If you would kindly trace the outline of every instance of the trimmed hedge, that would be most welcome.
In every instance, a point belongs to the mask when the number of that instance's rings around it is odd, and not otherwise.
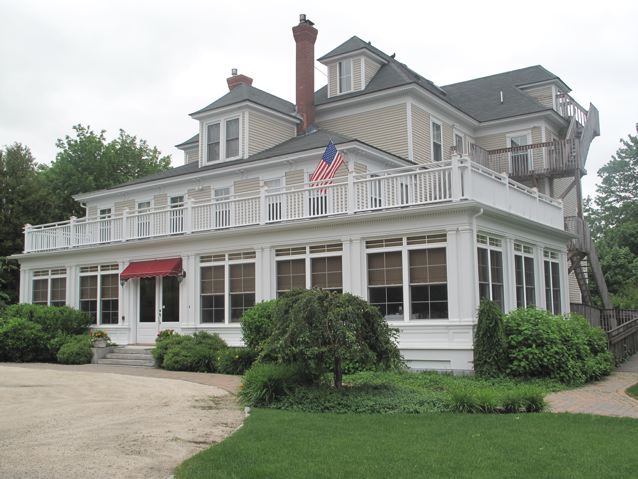
[[[0,361],[21,362],[47,361],[51,359],[49,344],[50,339],[40,325],[22,318],[13,317],[9,319],[3,320],[0,324]]]
[[[217,358],[220,352],[228,347],[227,345],[218,335],[205,332],[199,332],[191,336],[182,336],[174,334],[160,339],[153,353],[159,366],[165,369],[182,371],[203,372],[217,372]]]
[[[92,345],[90,336],[86,335],[78,335],[69,338],[60,348],[57,354],[57,359],[59,363],[66,364],[87,364],[91,362],[92,358]]]

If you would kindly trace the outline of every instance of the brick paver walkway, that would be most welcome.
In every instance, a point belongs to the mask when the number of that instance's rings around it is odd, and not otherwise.
[[[625,393],[626,388],[638,383],[638,353],[624,363],[611,375],[603,380],[576,389],[549,394],[546,398],[549,407],[552,412],[584,413],[608,416],[620,416],[638,418],[638,400],[632,398]]]

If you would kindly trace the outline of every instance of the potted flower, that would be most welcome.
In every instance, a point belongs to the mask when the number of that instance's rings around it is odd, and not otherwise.
[[[107,346],[110,342],[110,338],[107,333],[101,330],[92,330],[90,334],[93,347],[98,348],[103,348]]]

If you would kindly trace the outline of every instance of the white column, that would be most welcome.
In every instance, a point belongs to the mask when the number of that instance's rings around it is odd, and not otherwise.
[[[19,303],[31,303],[31,278],[32,270],[21,267],[20,274],[20,280]]]
[[[66,304],[74,308],[79,309],[79,267],[74,265],[67,267],[66,288]]]
[[[545,285],[544,266],[543,247],[535,246],[533,250],[534,252],[535,277],[536,295],[536,304],[539,309],[546,309]]]
[[[352,283],[353,269],[351,266],[351,254],[352,240],[349,238],[342,238],[342,288],[343,292],[353,293],[352,288]]]
[[[448,249],[447,253],[448,269],[448,288],[455,283],[448,291],[449,318],[467,322],[474,322],[478,305],[478,270],[474,234],[471,226],[467,225],[456,229],[453,236],[448,231]],[[454,262],[454,257],[457,263],[453,269],[450,264]]]
[[[504,238],[503,243],[503,249],[502,253],[503,257],[503,271],[504,293],[504,311],[507,312],[516,309],[516,293],[515,274],[514,257],[513,240],[510,238]]]
[[[272,251],[271,246],[264,246],[256,250],[256,292],[256,302],[272,299],[276,297],[276,293],[274,289],[273,276]]]
[[[344,264],[344,273],[350,277],[350,292],[367,300],[366,284],[367,286],[367,272],[364,243],[360,237],[352,238],[350,242],[350,254],[349,265]],[[349,266],[349,270],[345,269]]]
[[[182,266],[185,273],[185,277],[180,284],[179,290],[180,294],[180,304],[179,319],[180,325],[193,325],[195,321],[194,306],[194,294],[198,289],[199,286],[195,269],[195,257],[192,255],[186,255],[182,257]]]
[[[561,310],[564,315],[570,312],[570,299],[569,292],[568,269],[567,263],[568,265],[567,255],[564,251],[559,254],[560,285],[561,291]]]

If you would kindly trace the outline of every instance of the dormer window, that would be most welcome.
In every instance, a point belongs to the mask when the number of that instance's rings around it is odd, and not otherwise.
[[[352,91],[352,59],[349,59],[338,62],[338,77],[339,93],[344,93]]]
[[[240,157],[240,118],[233,118],[209,124],[205,127],[207,136],[206,141],[207,149],[205,157],[207,163],[216,162],[222,160],[231,160]]]
[[[207,162],[212,162],[220,160],[220,123],[216,123],[208,126],[208,145]]]

